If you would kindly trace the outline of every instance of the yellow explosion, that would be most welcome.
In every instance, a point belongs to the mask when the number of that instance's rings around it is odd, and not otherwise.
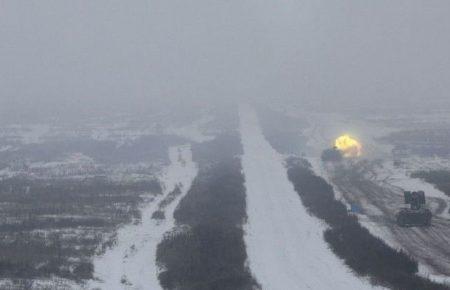
[[[335,140],[335,147],[342,152],[343,156],[346,157],[357,157],[361,156],[362,152],[362,146],[360,142],[353,138],[349,135],[345,135],[341,136]]]

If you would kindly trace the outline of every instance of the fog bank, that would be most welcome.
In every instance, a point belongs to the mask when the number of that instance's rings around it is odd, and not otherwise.
[[[449,108],[448,99],[450,68],[448,53],[450,46],[450,21],[447,15],[450,8],[450,2],[443,0],[318,1],[270,0],[217,1],[148,0],[122,1],[117,0],[77,1],[43,0],[39,1],[3,0],[0,4],[0,101],[2,119],[20,119],[47,116],[92,115],[123,111],[145,113],[162,106],[182,103],[184,108],[225,101],[258,100],[264,102],[294,102],[319,110],[358,108],[366,110],[388,108],[392,110],[430,108]]]

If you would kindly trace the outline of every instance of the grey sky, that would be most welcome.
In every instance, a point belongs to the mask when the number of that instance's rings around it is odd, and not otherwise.
[[[218,99],[252,98],[276,100],[293,100],[317,107],[334,107],[398,104],[438,103],[448,99],[450,68],[450,21],[448,17],[450,2],[446,0],[364,0],[313,0],[307,1],[295,0],[194,0],[149,0],[145,1],[93,0],[0,0],[0,103],[2,116],[32,114],[37,111],[54,114],[72,111],[96,112],[101,110],[148,108],[176,100],[195,105]]]

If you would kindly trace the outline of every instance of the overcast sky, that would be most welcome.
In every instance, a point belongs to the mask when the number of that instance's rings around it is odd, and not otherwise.
[[[315,107],[367,107],[373,104],[418,106],[423,103],[436,104],[449,99],[450,56],[450,0],[436,0],[309,0],[127,0],[0,0],[0,112],[2,116],[29,115],[37,112],[63,115],[69,111],[97,112],[101,110],[138,109],[143,110],[173,101],[197,105],[221,99],[242,99],[289,100]]]

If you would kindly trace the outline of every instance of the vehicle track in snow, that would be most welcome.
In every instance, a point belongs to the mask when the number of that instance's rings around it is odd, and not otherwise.
[[[340,173],[335,172],[331,174],[333,183],[339,191],[344,197],[347,202],[357,204],[362,208],[363,213],[369,220],[377,225],[378,230],[383,231],[383,238],[389,240],[388,243],[393,244],[400,247],[420,263],[428,267],[432,275],[450,276],[450,220],[446,219],[439,215],[442,210],[442,204],[443,200],[435,197],[427,197],[427,202],[438,204],[432,208],[433,214],[432,227],[400,227],[396,224],[395,215],[401,207],[405,206],[403,202],[403,191],[398,187],[382,182],[381,183],[365,177],[352,169],[341,169]]]
[[[244,174],[246,179],[248,223],[245,228],[246,232],[245,238],[250,268],[255,277],[264,289],[272,290],[297,289],[375,289],[366,281],[356,276],[345,266],[343,261],[333,254],[323,239],[323,232],[326,226],[322,222],[308,214],[299,197],[288,178],[283,156],[275,151],[263,136],[255,111],[248,106],[240,106],[240,129],[244,152],[242,159]]]

